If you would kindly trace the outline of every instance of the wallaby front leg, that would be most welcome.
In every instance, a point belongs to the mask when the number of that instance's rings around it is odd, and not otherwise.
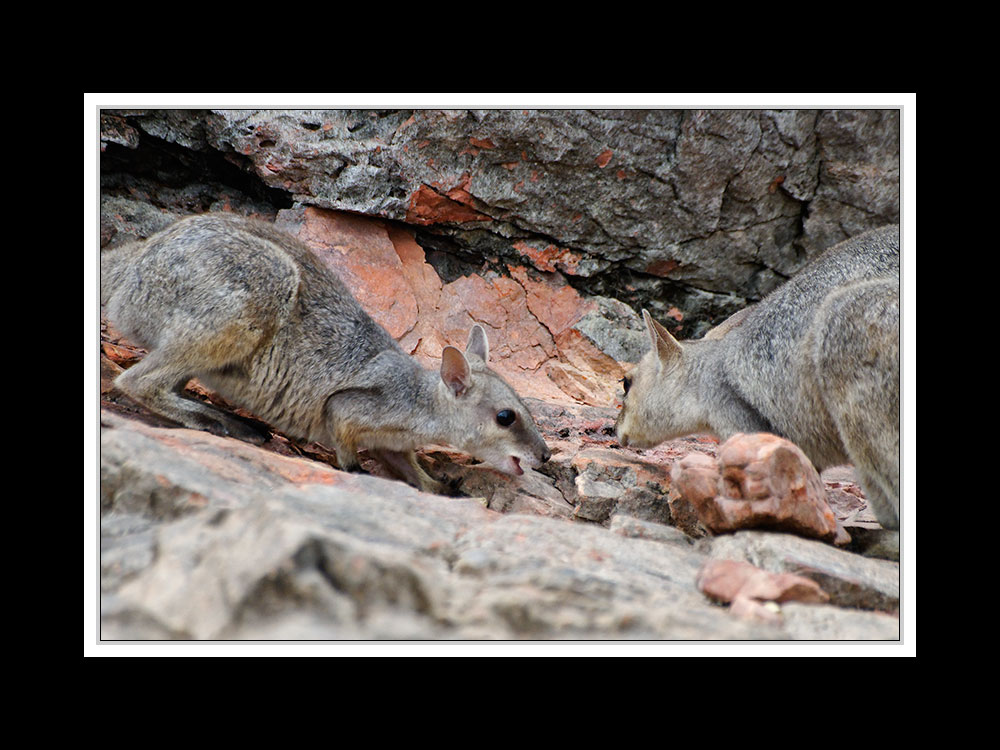
[[[369,453],[384,464],[390,471],[401,479],[423,491],[436,494],[443,494],[447,486],[429,476],[419,464],[413,451],[402,452],[385,449],[370,449]]]
[[[360,466],[357,456],[357,452],[354,449],[338,445],[334,449],[337,459],[338,467],[343,471],[349,472],[357,470]]]

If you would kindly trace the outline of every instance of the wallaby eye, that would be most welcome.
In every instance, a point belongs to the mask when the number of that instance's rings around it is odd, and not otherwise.
[[[516,414],[513,410],[505,409],[500,411],[496,415],[496,421],[500,426],[507,427],[514,423],[516,419]]]
[[[625,376],[620,382],[621,382],[623,386],[624,392],[627,395],[631,386],[632,381],[629,376]]]

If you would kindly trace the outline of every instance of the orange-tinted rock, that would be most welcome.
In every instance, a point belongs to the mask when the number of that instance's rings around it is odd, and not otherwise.
[[[400,338],[415,325],[417,318],[417,304],[410,284],[403,272],[401,260],[383,222],[345,213],[308,207],[298,215],[298,225],[293,227],[285,223],[284,228],[297,230],[297,235],[342,279],[365,310],[395,338]]]
[[[542,279],[534,278],[522,267],[507,266],[512,276],[526,291],[526,302],[529,310],[549,331],[554,337],[578,321],[587,312],[594,308],[593,304],[586,302],[573,287],[569,286],[564,280]]]
[[[671,498],[671,506],[680,499],[693,506],[704,523],[714,530],[723,526],[723,519],[714,506],[713,501],[717,494],[720,475],[717,461],[710,456],[700,453],[691,453],[684,456],[674,464],[672,471],[672,486],[675,490]]]
[[[568,249],[551,244],[541,248],[531,245],[523,241],[513,242],[513,247],[532,263],[537,269],[546,272],[553,272],[560,271],[572,275],[576,275],[581,256]]]
[[[121,367],[126,368],[140,360],[146,354],[145,350],[134,346],[119,343],[113,344],[109,342],[101,341],[102,354]]]
[[[583,372],[572,366],[560,361],[549,361],[545,368],[545,376],[564,394],[581,403],[594,404],[602,400],[599,392],[595,388],[595,383]]]
[[[451,191],[447,196],[426,185],[422,185],[411,195],[406,217],[407,224],[429,225],[439,223],[456,223],[492,221],[491,217],[455,199],[466,197],[469,193]]]
[[[667,277],[674,270],[679,267],[680,263],[672,258],[665,260],[657,260],[647,266],[645,272],[662,277]]]

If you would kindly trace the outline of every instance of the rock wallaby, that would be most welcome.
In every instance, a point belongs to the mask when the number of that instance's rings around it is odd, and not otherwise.
[[[186,218],[151,237],[101,254],[101,299],[109,318],[125,336],[150,350],[146,357],[117,377],[115,387],[146,407],[187,427],[259,443],[265,437],[235,416],[180,394],[192,377],[291,437],[319,442],[335,450],[341,469],[357,467],[357,450],[366,449],[399,477],[429,492],[443,489],[418,464],[413,449],[429,444],[450,445],[507,474],[516,475],[549,459],[550,453],[527,408],[505,381],[487,366],[489,344],[483,327],[473,325],[465,352],[445,346],[439,372],[424,369],[361,308],[344,284],[303,243],[267,223],[225,214],[206,214]]]
[[[899,227],[893,226],[869,231],[837,244],[807,264],[799,273],[758,303],[739,312],[698,340],[679,342],[643,310],[652,348],[624,379],[625,395],[615,429],[622,445],[646,448],[685,434],[707,432],[725,439],[738,432],[770,432],[797,443],[818,470],[849,462],[855,467],[870,507],[883,527],[897,529],[899,520]]]

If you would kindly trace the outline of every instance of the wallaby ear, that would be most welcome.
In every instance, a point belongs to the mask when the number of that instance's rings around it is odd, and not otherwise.
[[[717,340],[722,338],[730,331],[740,326],[754,308],[754,304],[738,311],[720,324],[709,330],[702,338],[706,340]]]
[[[471,384],[471,370],[468,362],[462,352],[453,346],[447,346],[442,350],[441,377],[443,381],[451,390],[455,396],[462,396]]]
[[[653,350],[657,352],[660,362],[664,365],[674,362],[681,354],[681,346],[663,326],[653,319],[647,310],[643,309],[642,314],[648,330]]]
[[[484,363],[488,361],[489,347],[489,343],[484,329],[478,323],[474,325],[470,331],[466,349],[466,354],[473,354],[482,359]]]

